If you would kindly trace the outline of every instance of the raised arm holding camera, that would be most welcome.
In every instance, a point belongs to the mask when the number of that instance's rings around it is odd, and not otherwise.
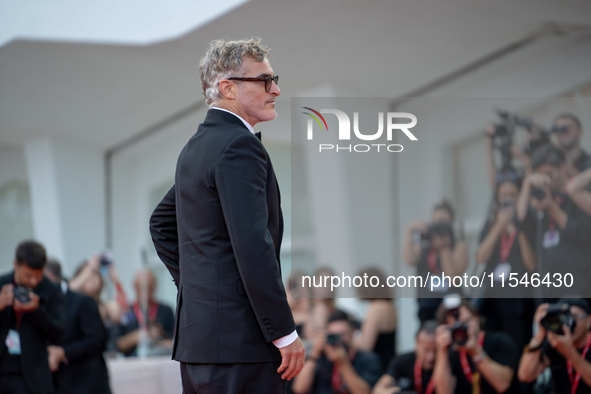
[[[525,177],[517,205],[517,217],[524,231],[530,231],[536,235],[536,239],[540,244],[542,267],[542,276],[551,272],[553,279],[556,273],[564,277],[571,276],[573,280],[572,286],[568,289],[571,294],[583,294],[587,289],[589,282],[589,271],[591,264],[591,218],[582,211],[570,198],[565,192],[565,187],[569,178],[564,153],[553,145],[547,145],[536,150],[532,155],[532,164],[535,172]],[[545,297],[559,297],[564,293],[565,287],[542,287],[546,291]],[[541,220],[538,227],[536,220]],[[536,227],[540,228],[539,232]]]
[[[519,360],[519,356],[517,348],[513,342],[504,332],[485,332],[480,329],[480,318],[476,309],[464,299],[449,297],[444,300],[439,312],[439,321],[443,324],[438,327],[436,336],[437,350],[434,374],[437,394],[454,393],[514,393],[519,391],[515,375]]]
[[[557,304],[542,304],[537,308],[534,320],[538,328],[537,332],[525,349],[519,365],[518,376],[521,381],[528,382],[534,381],[547,367],[551,368],[554,385],[553,392],[574,394],[591,393],[591,355],[589,351],[591,344],[591,320],[589,303],[584,299],[576,298],[560,299]]]
[[[463,274],[469,261],[468,249],[466,244],[463,240],[455,239],[453,230],[454,212],[453,208],[449,202],[444,201],[434,207],[431,219],[431,224],[421,221],[412,222],[407,227],[403,247],[403,256],[408,265],[417,266],[417,274],[426,279],[428,275],[442,275],[442,273],[452,278]],[[421,287],[418,290],[419,318],[421,322],[433,319],[443,296],[450,293],[448,282],[432,290]]]

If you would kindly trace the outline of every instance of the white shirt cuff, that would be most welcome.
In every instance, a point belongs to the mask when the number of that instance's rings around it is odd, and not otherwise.
[[[278,348],[282,348],[287,346],[293,343],[298,337],[297,331],[295,330],[290,334],[273,341],[273,344]]]

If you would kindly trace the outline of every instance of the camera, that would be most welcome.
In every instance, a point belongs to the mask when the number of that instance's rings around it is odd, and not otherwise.
[[[537,200],[542,201],[546,196],[546,194],[544,190],[536,187],[532,187],[531,190],[531,197]]]
[[[104,251],[100,256],[100,264],[101,268],[105,267],[110,267],[112,263],[113,259],[112,258],[112,254],[108,251]]]
[[[513,201],[509,200],[504,200],[500,202],[499,207],[503,209],[504,208],[509,208],[514,206],[514,205]]]
[[[455,321],[450,328],[452,340],[455,344],[461,346],[465,345],[468,340],[468,326],[464,323],[459,321]]]
[[[342,343],[341,338],[341,336],[336,334],[329,334],[326,339],[326,343],[332,346],[335,346],[341,343]]]
[[[30,290],[27,288],[22,286],[18,286],[14,288],[14,297],[21,303],[26,303],[30,301],[31,301],[30,295],[29,294]]]
[[[547,330],[555,333],[561,335],[563,334],[563,330],[562,326],[565,325],[572,330],[574,329],[576,322],[573,318],[570,312],[568,304],[549,304],[546,315],[541,319],[540,324]]]
[[[449,235],[451,236],[453,233],[453,229],[451,224],[446,222],[436,222],[431,225],[428,230],[428,234],[430,238],[434,235],[442,236]]]

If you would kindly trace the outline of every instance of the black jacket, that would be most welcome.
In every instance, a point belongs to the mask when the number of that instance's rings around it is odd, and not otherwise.
[[[40,304],[38,309],[32,312],[23,314],[20,323],[19,332],[21,343],[21,366],[22,374],[30,391],[34,393],[46,393],[53,387],[52,376],[49,369],[47,348],[48,342],[60,342],[63,333],[65,324],[64,301],[64,296],[60,288],[44,277],[40,284],[33,291],[40,297]],[[15,315],[12,307],[6,307],[0,314],[0,337],[4,342]],[[0,288],[6,284],[14,284],[14,271],[0,277]],[[0,359],[6,350],[6,346],[0,346]]]
[[[65,297],[66,301],[66,323],[65,332],[60,344],[64,349],[68,364],[60,363],[59,370],[54,374],[56,392],[62,394],[68,393],[91,394],[110,394],[107,368],[102,354],[106,344],[106,330],[103,324],[96,301],[85,295],[68,290]]]
[[[270,362],[282,360],[279,351],[271,342],[294,331],[295,327],[282,282],[279,256],[283,230],[283,224],[278,186],[269,156],[262,144],[236,116],[223,111],[211,109],[195,135],[191,138],[182,151],[177,162],[175,185],[156,208],[151,218],[150,228],[155,247],[160,257],[169,270],[178,288],[175,336],[173,359],[189,363],[239,363]]]

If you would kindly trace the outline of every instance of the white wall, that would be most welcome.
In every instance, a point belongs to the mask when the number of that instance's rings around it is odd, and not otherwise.
[[[0,224],[0,268],[0,272],[3,273],[12,269],[15,248],[20,241],[34,237],[30,200],[30,196],[24,151],[21,146],[0,146]]]

